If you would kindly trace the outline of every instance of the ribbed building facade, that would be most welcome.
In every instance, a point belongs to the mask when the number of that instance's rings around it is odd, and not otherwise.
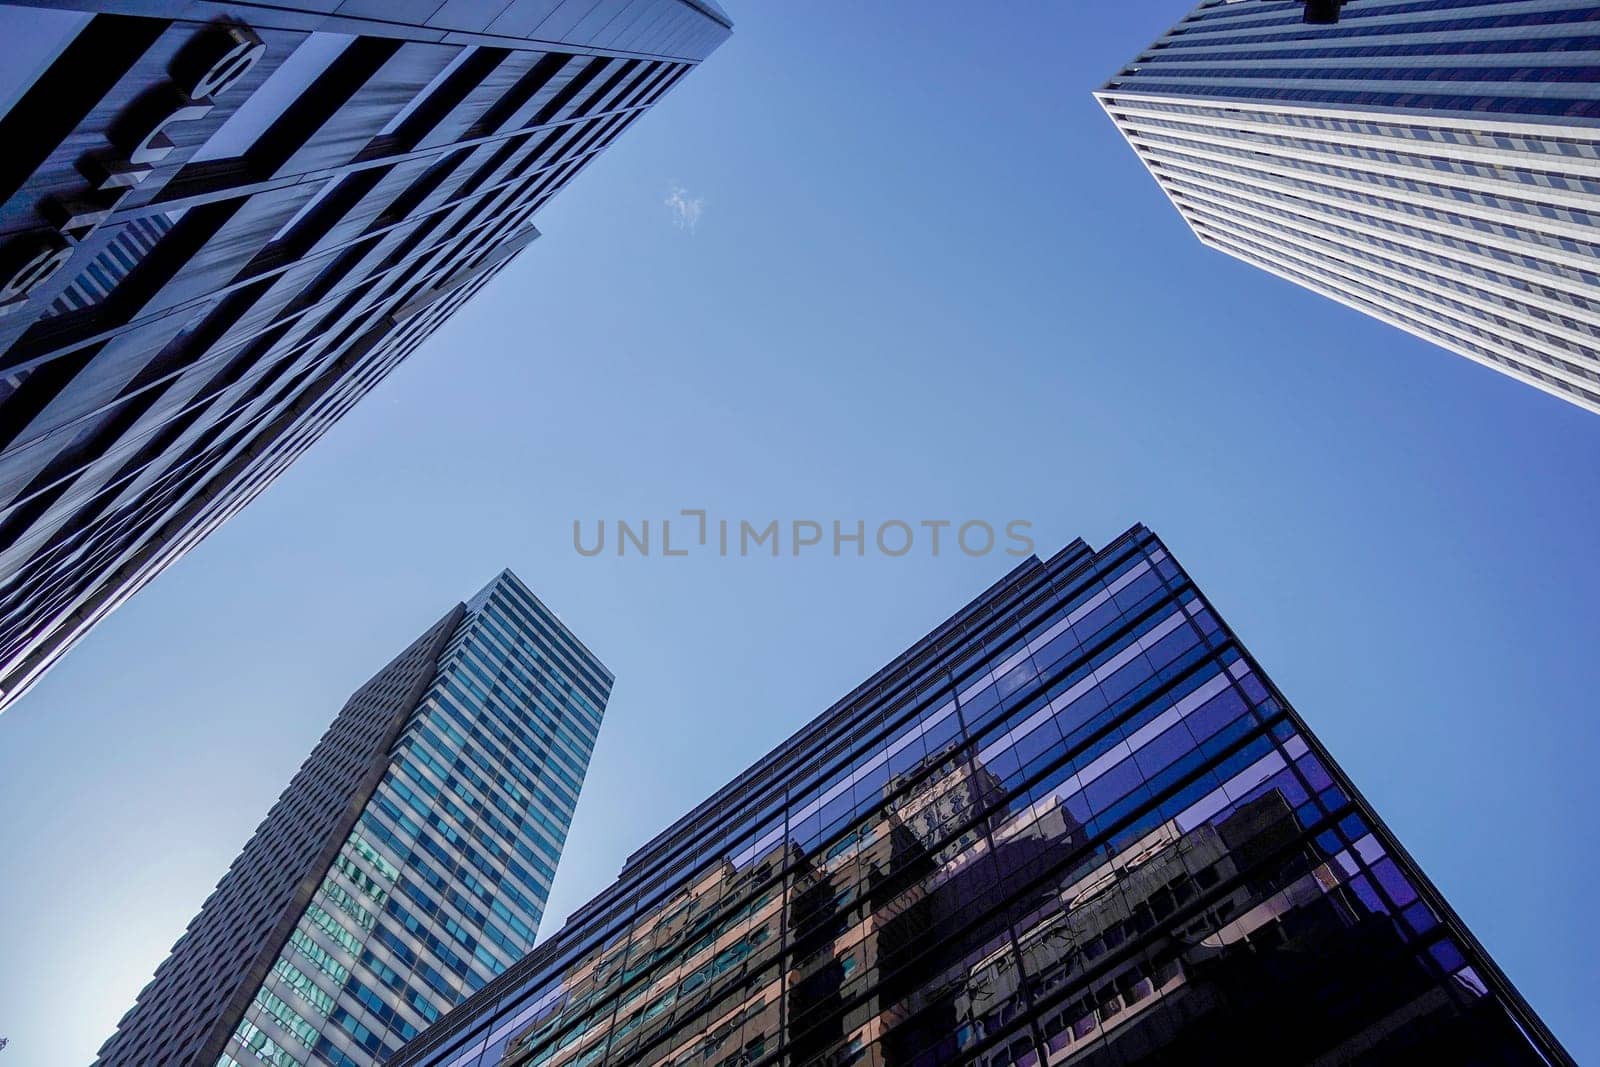
[[[98,1067],[368,1067],[388,1061],[400,1046],[531,950],[612,684],[611,674],[513,574],[505,571],[470,601],[453,609],[352,697],[99,1054]]]
[[[526,958],[400,1052],[393,1067],[937,1067],[941,1065],[1411,1064],[1548,1065],[1572,1062],[1156,536],[1138,526],[1098,552],[1078,540],[1046,562],[1031,558],[751,768],[631,856],[619,877]]]
[[[1207,0],[1110,80],[1097,96],[1201,242],[1592,411],[1600,411],[1600,62],[1600,9],[1588,0],[1345,0],[1332,24],[1307,24],[1296,0]]]
[[[531,220],[542,206],[728,36],[728,19],[708,0],[375,0],[234,4],[200,0],[45,0],[0,6],[0,709],[12,702],[90,627],[251,499],[538,234]]]

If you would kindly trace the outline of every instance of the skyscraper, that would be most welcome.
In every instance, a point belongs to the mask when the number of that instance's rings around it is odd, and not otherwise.
[[[727,36],[730,23],[711,0],[303,0],[247,5],[172,0],[40,2],[0,5],[0,632],[0,709],[11,703],[89,628],[261,491],[350,407],[537,236],[533,215]]]
[[[1137,526],[1097,553],[1078,540],[1046,562],[1031,558],[627,860],[620,876],[526,958],[400,1052],[393,1067],[700,1067],[984,1064],[1567,1064],[1570,1060],[1155,535]]]
[[[99,1054],[100,1067],[297,1067],[308,1064],[361,1067],[384,1061],[405,1041],[530,951],[612,684],[612,675],[509,570],[464,604],[455,607],[353,695]]]
[[[1600,102],[1600,32],[1593,0],[1354,0],[1303,5],[1293,0],[1207,0],[1114,77],[1096,95],[1201,242],[1592,411],[1600,411]]]

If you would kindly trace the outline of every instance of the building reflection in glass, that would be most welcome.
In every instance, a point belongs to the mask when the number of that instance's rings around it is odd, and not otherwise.
[[[401,1067],[692,1067],[992,1064],[1542,1064],[1572,1062],[1386,831],[1153,535],[1138,527],[1098,554],[1077,542],[1048,562],[1028,563],[628,861],[621,878],[532,956],[399,1054]]]

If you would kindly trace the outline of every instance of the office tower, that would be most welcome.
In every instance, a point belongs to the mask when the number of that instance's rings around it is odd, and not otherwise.
[[[505,571],[467,603],[455,607],[353,695],[100,1052],[98,1067],[133,1067],[364,1067],[383,1062],[405,1041],[531,949],[612,683],[611,673],[511,572]]]
[[[1600,73],[1600,32],[1592,0],[1352,0],[1308,5],[1337,22],[1310,25],[1294,0],[1206,0],[1095,94],[1201,242],[1592,411],[1600,411]]]
[[[1567,1064],[1569,1059],[1156,537],[1138,526],[1097,553],[1078,540],[1046,562],[1031,558],[627,860],[620,877],[524,959],[399,1053],[392,1067],[706,1067],[985,1064]]]
[[[730,33],[728,20],[710,0],[303,0],[241,5],[199,0],[39,0],[35,5],[0,4],[0,709],[11,703],[95,623],[250,500],[534,238],[536,212]]]

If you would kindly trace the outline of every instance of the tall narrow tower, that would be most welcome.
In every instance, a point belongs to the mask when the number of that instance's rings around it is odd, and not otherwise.
[[[512,573],[506,570],[465,605],[458,605],[353,695],[104,1047],[98,1064],[161,1067],[294,1067],[314,1063],[348,1067],[373,1065],[531,950],[612,683],[612,674]]]
[[[1592,0],[1484,0],[1300,2],[1296,0],[1207,0],[1113,77],[1096,95],[1201,242],[1594,412],[1600,410],[1600,31]]]

